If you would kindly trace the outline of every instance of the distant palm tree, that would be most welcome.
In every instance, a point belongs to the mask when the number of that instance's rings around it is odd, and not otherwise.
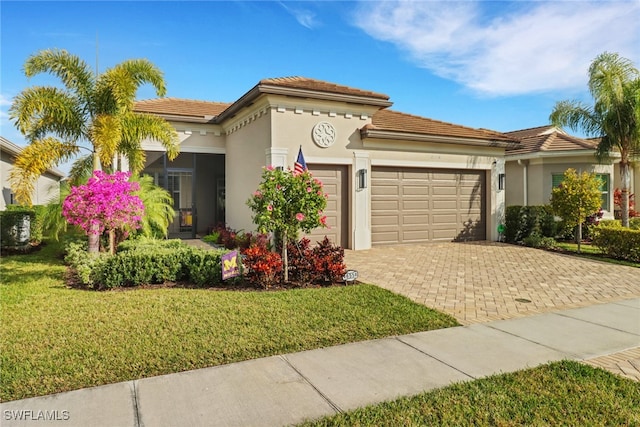
[[[550,121],[556,126],[567,126],[574,130],[581,129],[589,136],[601,138],[596,151],[598,159],[606,159],[612,151],[617,150],[620,155],[620,164],[622,203],[621,209],[623,226],[628,227],[629,223],[630,162],[640,154],[640,72],[631,61],[614,53],[605,52],[596,57],[590,66],[588,87],[594,100],[594,105],[590,106],[577,101],[563,101],[557,102],[550,116]]]
[[[160,117],[133,112],[133,107],[137,90],[143,84],[151,84],[159,97],[166,94],[165,82],[161,71],[146,59],[127,60],[96,76],[82,59],[63,50],[43,50],[29,57],[25,63],[24,70],[27,78],[43,72],[59,77],[65,88],[46,86],[35,86],[27,88],[14,98],[10,111],[10,117],[17,127],[25,136],[29,143],[17,158],[10,176],[10,183],[18,201],[23,204],[31,204],[30,195],[37,177],[49,168],[77,156],[84,142],[90,143],[93,154],[93,170],[99,170],[103,164],[109,166],[117,153],[128,156],[130,167],[134,173],[143,169],[145,159],[141,144],[144,139],[149,138],[161,141],[170,159],[176,158],[179,149],[177,134],[171,125]],[[90,235],[89,252],[98,251],[98,239]]]

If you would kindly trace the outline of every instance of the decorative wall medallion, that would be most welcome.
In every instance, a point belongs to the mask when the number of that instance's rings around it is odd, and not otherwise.
[[[325,148],[331,146],[335,142],[336,138],[336,131],[333,125],[328,122],[323,121],[318,123],[313,127],[312,134],[312,138],[315,143],[319,146]]]

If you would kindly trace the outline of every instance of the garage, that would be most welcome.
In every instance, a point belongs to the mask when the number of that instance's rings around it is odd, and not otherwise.
[[[486,240],[486,172],[482,170],[463,170],[385,167],[372,167],[371,177],[372,245],[418,243],[437,241]]]
[[[334,243],[344,247],[348,246],[348,217],[347,213],[348,201],[348,183],[347,166],[337,165],[315,165],[309,164],[308,168],[314,177],[322,181],[325,193],[329,195],[324,213],[327,217],[327,223],[330,228],[318,228],[305,236],[311,240],[312,244],[323,239],[325,235]]]

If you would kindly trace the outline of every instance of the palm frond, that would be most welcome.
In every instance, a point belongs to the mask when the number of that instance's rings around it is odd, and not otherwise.
[[[14,98],[12,105],[9,110],[9,116],[19,130],[30,140],[39,139],[51,132],[62,139],[75,141],[83,137],[83,129],[84,119],[82,110],[74,97],[58,88],[35,86],[24,90]]]
[[[14,166],[10,173],[9,180],[10,185],[19,203],[27,205],[31,205],[31,199],[38,177],[48,169],[62,162],[69,160],[75,156],[78,152],[78,146],[73,143],[63,142],[53,137],[49,137],[33,141],[26,147],[22,151],[17,157],[15,161]]]
[[[179,153],[179,139],[176,131],[174,127],[161,117],[140,113],[131,113],[123,116],[123,135],[122,139],[123,143],[130,147],[134,146],[134,144],[140,144],[143,140],[148,139],[159,141],[167,151],[168,158],[171,160],[175,159]]]
[[[602,136],[602,131],[601,124],[598,115],[594,112],[592,108],[585,104],[578,101],[569,101],[565,100],[556,103],[549,118],[552,124],[559,127],[568,127],[573,130],[583,130],[589,136]]]
[[[68,176],[68,181],[71,186],[75,186],[80,185],[86,183],[91,176],[93,171],[93,155],[89,154],[81,157],[75,160],[70,169]]]
[[[75,55],[69,54],[66,50],[52,49],[50,50],[42,50],[29,57],[25,63],[24,70],[26,76],[31,77],[40,73],[49,73],[58,77],[69,90],[76,93],[86,102],[91,99],[94,85],[94,75],[87,63]]]
[[[153,177],[148,175],[138,176],[133,175],[131,181],[137,181],[140,185],[140,190],[136,193],[141,199],[145,208],[142,225],[141,232],[145,237],[167,237],[168,228],[175,216],[175,211],[173,208],[173,200],[170,194],[164,189],[154,184]]]
[[[114,156],[117,152],[122,139],[122,128],[121,117],[118,115],[102,114],[94,118],[90,132],[94,147],[99,156],[102,165],[109,166],[113,161]]]
[[[152,85],[155,89],[158,96],[164,96],[166,93],[166,88],[162,72],[154,65],[146,59],[134,59],[125,61],[107,70],[99,77],[97,85],[97,90],[100,95],[103,108],[116,109],[123,112],[128,112],[132,110],[138,88],[147,83]]]

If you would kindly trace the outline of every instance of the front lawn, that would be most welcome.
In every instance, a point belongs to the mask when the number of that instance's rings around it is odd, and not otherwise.
[[[580,245],[581,253],[578,253],[576,243],[568,242],[557,242],[558,248],[562,251],[569,254],[586,258],[622,265],[640,268],[640,263],[637,263],[629,261],[614,259],[606,256],[596,247],[588,243],[583,243]]]
[[[334,426],[497,426],[548,426],[552,425],[581,426],[609,425],[613,426],[640,425],[640,387],[638,383],[574,361],[562,361],[532,369],[489,377],[471,382],[457,384],[441,389],[344,413],[303,424],[307,427]]]
[[[371,285],[359,285],[271,292],[216,291],[204,289],[167,288],[101,292],[68,289],[63,280],[65,269],[58,255],[59,245],[52,244],[31,255],[3,257],[0,267],[2,282],[0,286],[0,365],[2,372],[0,380],[0,400],[5,401],[228,363],[267,356],[458,325],[454,318],[414,303],[405,298]]]

